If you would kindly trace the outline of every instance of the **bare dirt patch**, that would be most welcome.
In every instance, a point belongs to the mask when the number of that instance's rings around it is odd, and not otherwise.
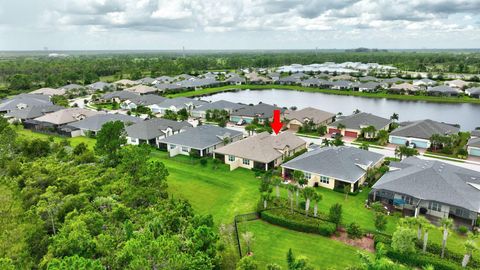
[[[349,238],[347,233],[343,230],[339,230],[336,235],[331,236],[331,239],[342,242],[348,245],[352,246],[371,252],[375,252],[374,242],[373,237],[367,236],[362,237],[364,238],[354,239]]]

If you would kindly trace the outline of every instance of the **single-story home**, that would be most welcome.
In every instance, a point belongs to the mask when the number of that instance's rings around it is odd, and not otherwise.
[[[173,79],[175,78],[173,78],[169,76],[161,76],[156,78],[155,77],[155,81],[154,84],[161,83],[169,83],[175,80]]]
[[[389,130],[390,125],[392,121],[388,119],[371,114],[369,113],[362,112],[350,115],[342,118],[328,125],[328,133],[338,133],[344,136],[348,137],[352,137],[356,138],[360,136],[363,128],[366,128],[370,126],[374,127],[376,131],[375,134],[366,134],[367,137],[375,137],[377,132],[381,130]],[[342,124],[344,128],[340,129],[337,127]]]
[[[474,88],[469,88],[465,90],[465,93],[469,95],[471,97],[476,98],[480,98],[480,87],[472,87]]]
[[[233,170],[239,167],[250,169],[269,170],[282,164],[285,159],[306,148],[306,142],[290,132],[283,132],[276,135],[269,134],[268,132],[263,132],[215,150],[214,151],[214,157],[220,159],[230,166],[230,170]]]
[[[436,85],[438,83],[435,81],[427,78],[423,78],[425,79],[415,80],[413,81],[413,85],[418,87],[421,86],[426,88],[427,87]]]
[[[57,111],[65,108],[61,106],[53,105],[47,105],[43,106],[39,106],[22,108],[18,108],[11,110],[3,116],[4,118],[8,119],[13,122],[16,121],[23,121],[36,118],[46,114],[49,113]]]
[[[116,81],[112,84],[114,84],[119,87],[128,87],[133,86],[138,84],[137,82],[132,80],[126,79],[122,79],[117,81]]]
[[[136,85],[125,89],[125,91],[127,91],[135,93],[142,95],[144,94],[148,94],[155,93],[157,90],[158,89],[150,86],[144,85]]]
[[[225,82],[230,84],[233,85],[239,85],[244,84],[246,83],[246,79],[242,77],[238,76],[240,75],[234,75],[236,76],[232,76],[225,80]]]
[[[177,90],[182,89],[184,88],[180,85],[175,83],[168,83],[158,82],[160,83],[156,83],[152,86],[155,87],[158,91],[159,92],[164,92],[168,90]]]
[[[440,85],[438,86],[427,88],[427,92],[429,95],[433,95],[452,96],[457,96],[461,93],[463,93],[462,91],[456,88],[453,88],[449,86],[445,85]]]
[[[306,122],[312,122],[316,127],[324,125],[326,126],[334,121],[336,114],[335,114],[314,108],[308,107],[303,109],[295,111],[286,111],[284,116],[288,121],[287,128],[291,130],[296,131]]]
[[[77,84],[68,84],[66,85],[58,88],[60,89],[66,91],[64,92],[79,90],[85,89],[85,86]]]
[[[230,117],[230,121],[236,123],[250,123],[256,118],[258,119],[259,123],[263,124],[267,119],[272,121],[273,115],[273,110],[281,110],[281,118],[285,110],[276,106],[263,103],[259,103],[259,104],[251,106],[246,106],[242,108],[236,110],[231,113]]]
[[[108,122],[112,122],[119,121],[123,122],[125,126],[127,126],[143,121],[143,119],[127,115],[119,114],[99,114],[88,117],[83,120],[69,124],[69,126],[76,128],[80,130],[82,136],[86,136],[89,131],[93,135],[100,131],[104,124]]]
[[[380,167],[385,157],[380,154],[360,149],[355,147],[342,146],[340,147],[322,147],[303,154],[281,165],[282,169],[282,176],[288,179],[292,179],[294,171],[300,171],[304,173],[304,177],[308,182],[308,186],[319,186],[331,189],[343,189],[347,184],[352,192],[356,191],[365,181],[368,169]]]
[[[224,110],[228,112],[229,114],[236,110],[240,109],[245,107],[246,105],[231,102],[224,100],[219,100],[214,102],[208,103],[192,110],[191,114],[193,118],[194,117],[205,119],[206,117],[206,112],[209,110]]]
[[[243,138],[243,132],[211,125],[202,125],[194,128],[189,128],[182,132],[159,140],[160,148],[164,148],[168,151],[170,156],[175,156],[179,154],[185,155],[189,155],[192,150],[197,152],[199,156],[204,157],[212,154],[214,150],[225,145],[235,142]]]
[[[155,83],[156,79],[150,77],[146,77],[141,79],[140,79],[136,81],[139,84],[147,85],[151,85]]]
[[[194,99],[182,97],[177,97],[179,98],[175,98],[167,99],[160,103],[147,106],[153,111],[151,112],[157,113],[163,115],[168,110],[175,112],[177,112],[182,109],[186,109],[190,112],[194,109],[201,106],[208,104],[208,102],[201,100]]]
[[[350,89],[352,86],[353,82],[349,81],[341,80],[336,80],[338,81],[333,81],[331,84],[331,89],[339,90],[343,90]]]
[[[12,110],[23,109],[31,107],[48,106],[54,105],[51,101],[49,96],[36,94],[20,94],[0,101],[0,113],[4,113],[8,112]]]
[[[159,140],[164,138],[178,133],[183,131],[188,128],[192,127],[192,125],[185,121],[180,122],[161,118],[154,118],[149,120],[138,122],[125,128],[127,135],[127,143],[130,144],[136,145],[145,143],[154,146],[159,147]]]
[[[463,80],[455,79],[457,80],[445,81],[445,85],[456,88],[461,89],[463,89],[469,85],[470,83]]]
[[[152,94],[148,94],[144,95],[137,95],[128,99],[124,100],[120,105],[121,108],[126,110],[135,109],[139,106],[150,106],[156,104],[158,104],[166,100],[166,98],[158,95]]]
[[[114,102],[119,103],[123,101],[133,99],[138,97],[140,95],[135,93],[127,91],[115,91],[113,92],[109,92],[102,95],[101,98],[102,101]]]
[[[472,138],[468,141],[467,146],[468,154],[472,156],[480,156],[480,138],[476,137],[477,138]]]
[[[419,87],[409,83],[403,83],[399,84],[394,84],[390,86],[389,91],[394,92],[405,92],[409,93],[416,92],[421,89],[417,88]]]
[[[420,159],[416,157],[409,157],[400,162],[390,162],[391,169],[374,184],[369,196],[369,201],[380,201],[391,205],[405,212],[410,211],[415,217],[420,214],[427,215],[439,218],[449,217],[464,224],[468,224],[475,225],[479,215],[480,209],[480,172],[438,161]]]
[[[390,143],[398,145],[413,145],[417,148],[422,148],[426,149],[430,147],[431,144],[430,141],[431,136],[435,134],[443,135],[456,134],[459,132],[459,128],[448,124],[438,122],[428,119],[408,123],[394,130],[390,133],[389,140]]]
[[[29,93],[32,94],[36,94],[50,96],[50,97],[56,95],[63,95],[67,92],[63,89],[59,89],[44,87],[46,88],[40,88]]]
[[[355,91],[364,92],[374,92],[381,88],[382,86],[382,84],[377,82],[363,82],[365,83],[361,83],[353,87],[353,88]]]
[[[116,86],[113,84],[100,81],[87,85],[86,87],[91,90],[96,91],[112,91],[116,89]]]

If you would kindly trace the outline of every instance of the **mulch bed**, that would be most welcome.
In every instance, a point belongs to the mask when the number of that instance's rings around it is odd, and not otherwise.
[[[342,242],[348,245],[352,246],[371,252],[375,252],[375,248],[374,243],[373,236],[364,236],[363,238],[357,239],[353,239],[349,238],[347,233],[342,229],[340,229],[337,233],[337,235],[335,235],[331,236],[331,239]]]

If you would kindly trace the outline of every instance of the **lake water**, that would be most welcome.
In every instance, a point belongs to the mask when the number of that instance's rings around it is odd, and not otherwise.
[[[352,96],[331,95],[322,93],[316,93],[274,89],[270,90],[247,90],[232,92],[225,92],[203,97],[202,99],[210,101],[225,100],[233,102],[249,104],[256,104],[260,102],[275,104],[281,107],[290,107],[295,106],[299,109],[306,107],[312,107],[335,113],[342,112],[344,116],[351,114],[354,110],[358,109],[363,112],[367,112],[388,118],[395,112],[399,115],[400,121],[408,121],[426,119],[431,119],[437,121],[456,124],[460,124],[462,130],[470,131],[480,126],[480,104],[460,103],[437,103],[418,101],[407,101],[358,97]]]

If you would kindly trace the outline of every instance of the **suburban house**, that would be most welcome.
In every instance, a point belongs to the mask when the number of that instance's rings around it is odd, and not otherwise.
[[[285,109],[280,108],[276,106],[263,103],[259,103],[259,104],[251,106],[246,106],[242,108],[236,110],[231,113],[230,117],[230,121],[236,123],[242,124],[245,123],[250,124],[256,117],[261,125],[267,120],[272,120],[273,116],[273,110],[281,110],[281,117]]]
[[[472,87],[474,88],[469,88],[465,90],[465,93],[469,95],[470,97],[479,98],[480,98],[480,87]]]
[[[130,87],[139,84],[135,81],[126,79],[123,79],[119,80],[113,83],[114,84],[119,87],[123,87],[122,88],[126,87]]]
[[[95,91],[112,91],[116,89],[116,87],[114,84],[98,81],[100,82],[97,82],[87,85],[86,88]]]
[[[49,96],[42,95],[36,94],[20,94],[0,101],[0,113],[4,113],[8,112],[12,110],[23,109],[31,107],[48,106],[54,105],[50,100]]]
[[[467,146],[468,154],[472,156],[480,156],[480,138],[476,137],[474,138],[472,138],[468,141]]]
[[[480,173],[476,171],[438,161],[420,159],[416,157],[409,157],[400,162],[390,162],[391,169],[374,184],[369,196],[369,201],[380,201],[392,205],[398,209],[416,216],[420,214],[426,215],[438,220],[439,218],[449,217],[461,224],[475,225],[479,215],[480,209]]]
[[[440,85],[438,86],[427,88],[427,92],[429,95],[433,95],[452,96],[457,96],[461,93],[463,93],[462,91],[456,88],[453,88],[449,86],[445,85]]]
[[[225,80],[226,83],[233,85],[238,85],[245,84],[246,80],[247,79],[243,78],[238,75],[233,75],[235,76],[232,76]]]
[[[390,125],[392,121],[389,119],[383,118],[369,113],[361,112],[359,113],[350,115],[336,121],[328,125],[328,134],[337,133],[347,137],[352,137],[356,138],[360,136],[363,128],[366,128],[372,126],[374,127],[376,131],[375,134],[366,134],[367,137],[375,137],[377,132],[381,130],[389,130]],[[339,129],[338,126],[343,126],[343,128]]]
[[[205,119],[206,118],[206,114],[208,110],[224,110],[228,112],[229,114],[236,110],[240,109],[245,107],[246,105],[231,102],[223,100],[219,100],[214,102],[208,103],[192,110],[191,115],[193,117]]]
[[[382,82],[382,84],[386,85],[390,86],[389,85],[401,83],[405,82],[405,80],[401,78],[395,77],[394,78],[390,78],[384,79],[380,82]]]
[[[147,85],[151,85],[155,83],[156,81],[156,79],[150,77],[147,77],[140,79],[136,81],[139,84]]]
[[[156,78],[155,77],[155,81],[154,84],[161,83],[169,83],[175,80],[173,79],[175,78],[173,78],[169,76],[161,76]]]
[[[202,125],[194,128],[189,128],[182,132],[159,140],[160,148],[166,149],[169,153],[170,156],[175,156],[179,154],[185,155],[189,155],[192,150],[197,152],[200,157],[211,155],[215,149],[242,139],[243,137],[243,132],[211,125]]]
[[[171,120],[160,118],[154,118],[152,119],[138,122],[125,128],[127,135],[127,143],[130,144],[136,145],[145,143],[154,146],[159,147],[159,140],[164,138],[178,133],[183,131],[187,128],[193,127],[192,125],[185,121],[179,122]]]
[[[344,186],[349,186],[351,192],[357,191],[361,185],[366,181],[367,170],[381,166],[384,159],[383,155],[354,147],[342,146],[340,147],[322,147],[305,153],[281,165],[282,169],[282,176],[287,179],[292,179],[294,171],[299,171],[303,172],[305,178],[308,182],[308,186],[319,186],[331,189],[339,189],[343,190]]]
[[[122,101],[129,100],[135,98],[137,98],[139,95],[135,93],[127,91],[113,91],[115,92],[110,92],[106,93],[101,97],[101,101],[112,102],[121,103]]]
[[[446,81],[445,80],[445,85],[455,88],[459,89],[463,89],[467,87],[470,83],[463,80],[456,79],[458,80]]]
[[[61,90],[66,91],[64,92],[79,90],[84,89],[86,88],[82,85],[76,84],[68,84],[66,85],[58,88]]]
[[[39,106],[29,107],[22,108],[22,107],[11,110],[7,113],[5,113],[3,117],[7,119],[9,119],[10,122],[23,121],[36,118],[46,114],[49,113],[57,111],[65,108],[61,106],[53,105],[47,105],[43,106]]]
[[[196,108],[200,106],[208,104],[209,103],[205,101],[188,98],[182,97],[177,97],[179,98],[175,98],[167,99],[160,103],[147,106],[148,107],[153,111],[151,112],[157,113],[163,115],[168,110],[175,112],[177,112],[182,109],[185,109],[190,112],[191,111]]]
[[[438,122],[428,119],[423,120],[401,124],[402,126],[394,130],[390,133],[389,140],[390,143],[398,145],[411,145],[417,148],[422,148],[426,149],[430,147],[431,144],[430,141],[431,136],[435,134],[443,135],[456,134],[459,132],[459,128],[452,125],[447,124]]]
[[[80,130],[80,135],[85,136],[89,135],[89,133],[92,135],[96,135],[101,129],[104,124],[108,122],[112,122],[119,121],[123,122],[125,126],[128,126],[138,122],[143,121],[143,119],[127,115],[119,114],[98,114],[73,123],[69,124],[69,126],[76,128]]]
[[[344,90],[349,89],[351,88],[353,83],[351,81],[339,80],[337,81],[333,81],[331,84],[331,89],[338,90]]]
[[[158,89],[150,86],[142,85],[136,85],[125,89],[125,91],[127,91],[135,93],[142,95],[144,94],[148,94],[155,93],[157,90]]]
[[[253,84],[267,84],[272,82],[273,81],[269,78],[262,76],[261,76],[256,72],[253,72],[245,74],[245,76],[247,79],[247,81]]]
[[[188,79],[175,83],[180,86],[184,89],[199,90],[208,87],[216,86],[220,84],[221,83],[214,78],[208,77],[210,78],[194,78]]]
[[[268,170],[281,165],[285,159],[305,149],[306,149],[306,142],[290,132],[283,132],[276,135],[269,134],[268,132],[263,132],[231,144],[225,146],[221,148],[214,150],[214,157],[224,161],[224,162],[230,166],[230,171],[240,167],[249,169]]]
[[[400,84],[394,84],[390,86],[389,91],[394,92],[401,92],[412,93],[416,92],[420,90],[418,86],[408,83],[402,83]]]
[[[272,73],[268,73],[266,76],[272,80],[274,82],[278,81],[280,78],[280,73],[274,72],[270,72]]]
[[[166,98],[158,95],[152,94],[148,94],[144,95],[137,95],[128,99],[124,100],[120,105],[121,108],[126,110],[135,109],[139,106],[145,106],[145,107],[160,103],[166,100]]]
[[[291,130],[296,131],[306,122],[313,123],[315,127],[318,127],[324,125],[326,126],[334,121],[336,115],[332,113],[310,107],[308,107],[303,109],[294,111],[286,111],[284,116],[288,121],[287,128]]]
[[[56,95],[63,95],[67,92],[63,89],[59,89],[51,88],[45,87],[47,88],[42,88],[35,90],[29,93],[32,94],[37,94],[41,95],[50,96],[50,97]]]
[[[184,88],[182,86],[175,83],[167,83],[159,82],[161,83],[156,83],[152,86],[155,87],[158,91],[159,92],[164,92],[168,90],[179,90]]]
[[[361,83],[353,87],[353,88],[355,91],[364,92],[375,92],[379,89],[381,88],[381,84],[377,82],[363,82],[365,83]]]
[[[436,85],[438,83],[435,81],[430,79],[424,78],[425,79],[415,80],[413,81],[413,85],[419,87],[423,87],[425,88]]]

